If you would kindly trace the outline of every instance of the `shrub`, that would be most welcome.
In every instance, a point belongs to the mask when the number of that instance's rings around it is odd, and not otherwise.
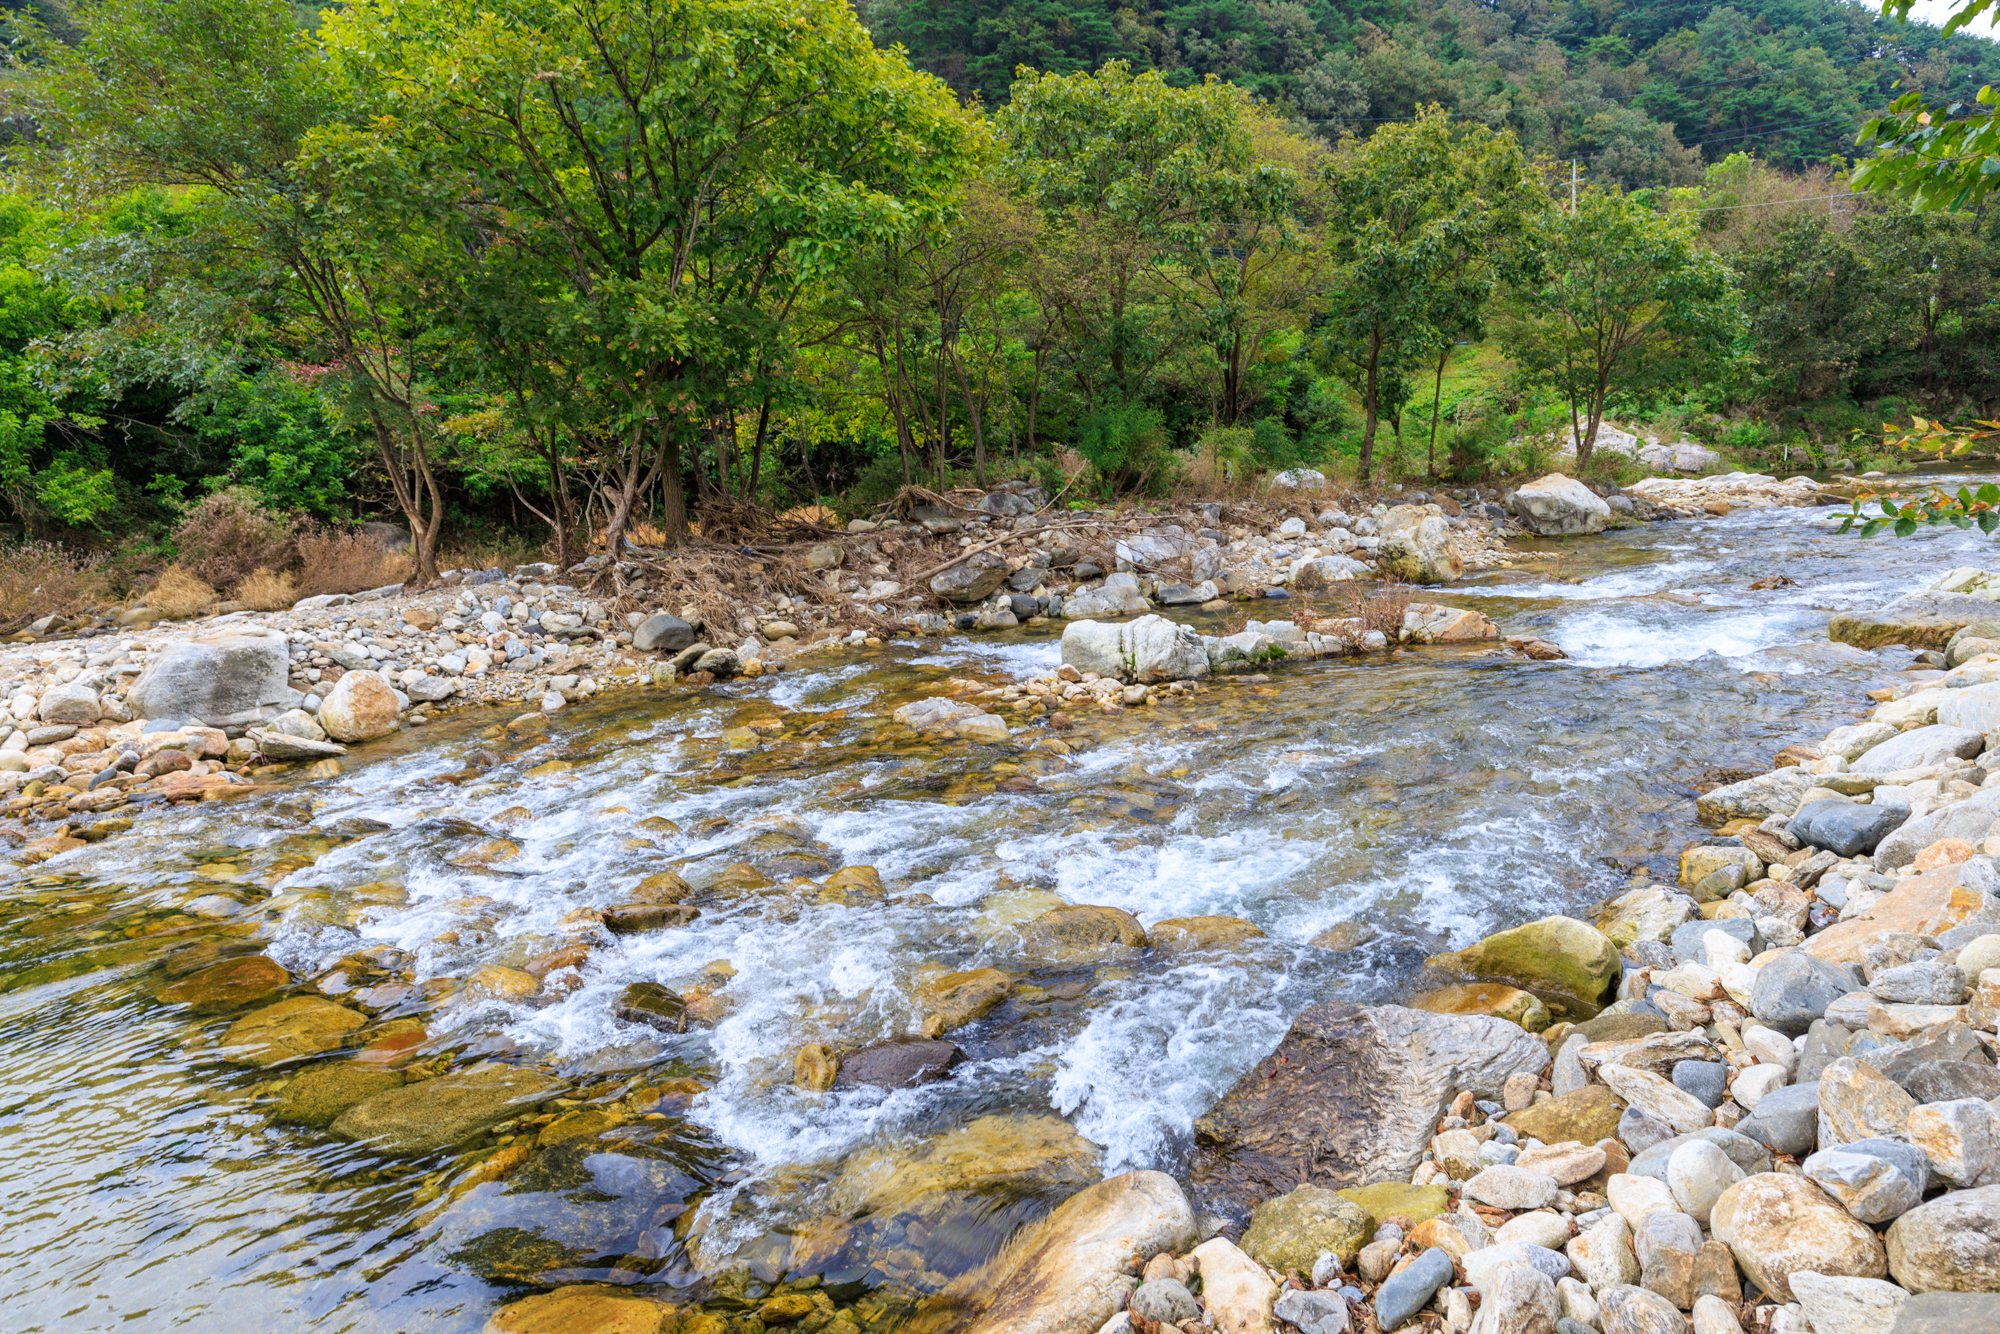
[[[199,613],[218,601],[217,590],[179,564],[168,566],[144,597],[144,604],[162,617],[173,619],[186,619]]]
[[[72,614],[101,604],[107,597],[107,584],[98,558],[82,556],[53,543],[32,542],[0,549],[0,632],[11,632],[49,614]]]
[[[174,541],[187,573],[217,588],[235,585],[258,570],[279,570],[292,565],[296,555],[296,537],[291,522],[263,508],[250,492],[234,488],[216,492],[188,509],[174,530]]]
[[[414,566],[407,554],[386,552],[373,538],[358,532],[321,531],[299,536],[296,544],[302,568],[299,584],[301,596],[358,592],[402,581]]]
[[[259,569],[241,581],[234,591],[235,599],[251,609],[261,611],[277,611],[289,609],[300,597],[295,577],[288,573],[275,573],[266,569]]]
[[[1085,418],[1079,427],[1076,448],[1117,493],[1153,489],[1173,483],[1174,461],[1168,454],[1163,416],[1156,410],[1137,403],[1122,403],[1105,407]]]

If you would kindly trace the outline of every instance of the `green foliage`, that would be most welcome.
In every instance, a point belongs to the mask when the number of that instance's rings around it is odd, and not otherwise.
[[[331,519],[342,517],[349,494],[349,483],[366,456],[364,442],[332,420],[321,397],[285,370],[270,370],[237,382],[189,423],[197,436],[228,453],[230,471],[204,480],[207,486],[237,485],[246,488],[265,507]]]
[[[1117,492],[1141,490],[1168,485],[1173,480],[1174,464],[1167,452],[1167,439],[1160,411],[1142,404],[1126,402],[1107,405],[1090,414],[1078,426],[1076,449],[1091,463],[1098,476]]]
[[[1885,496],[1859,495],[1852,503],[1851,512],[1843,516],[1838,533],[1854,531],[1863,539],[1888,530],[1898,537],[1910,537],[1921,527],[1949,524],[1960,529],[1976,528],[1989,535],[2000,529],[2000,487],[1987,482],[1974,489],[1962,486],[1953,494],[1934,488],[1927,493],[1907,500],[1894,491]],[[1872,516],[1865,511],[1867,503],[1874,502],[1880,511]]]
[[[1692,218],[1657,214],[1630,197],[1592,190],[1573,211],[1552,211],[1535,220],[1533,243],[1542,271],[1519,291],[1503,339],[1526,384],[1552,390],[1567,400],[1579,468],[1587,468],[1607,406],[1713,375],[1727,363],[1744,331],[1736,276],[1718,256],[1700,246]]]

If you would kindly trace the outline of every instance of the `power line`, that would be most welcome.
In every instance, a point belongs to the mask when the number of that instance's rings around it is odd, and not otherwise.
[[[1857,197],[1852,191],[1822,196],[1764,201],[1744,204],[1689,210],[1673,210],[1674,212],[1703,213],[1789,204],[1798,204],[1810,202],[1823,202],[1834,199]]]

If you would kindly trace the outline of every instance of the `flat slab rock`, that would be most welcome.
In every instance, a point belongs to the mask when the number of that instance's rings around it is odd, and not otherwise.
[[[1484,1016],[1442,1015],[1400,1007],[1325,1003],[1300,1012],[1283,1041],[1197,1121],[1193,1183],[1206,1209],[1241,1218],[1260,1201],[1280,1196],[1305,1183],[1339,1189],[1385,1180],[1407,1180],[1417,1165],[1438,1121],[1461,1088],[1497,1099],[1509,1074],[1543,1071],[1550,1060],[1545,1044],[1510,1021]]]
[[[1828,625],[1828,638],[1868,650],[1899,643],[1912,648],[1943,649],[1955,632],[1972,622],[1995,619],[1996,604],[1989,599],[1959,594],[1925,591],[1905,596],[1873,611],[1842,613],[1832,617]]]

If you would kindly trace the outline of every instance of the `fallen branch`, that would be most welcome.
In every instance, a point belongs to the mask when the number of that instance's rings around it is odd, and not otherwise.
[[[932,569],[911,577],[913,581],[926,584],[938,574],[983,551],[1029,536],[1018,532],[1011,532],[1002,537],[964,549],[958,556]],[[1094,518],[1062,521],[1039,527],[1033,530],[1035,534],[1094,525],[1100,521]]]

